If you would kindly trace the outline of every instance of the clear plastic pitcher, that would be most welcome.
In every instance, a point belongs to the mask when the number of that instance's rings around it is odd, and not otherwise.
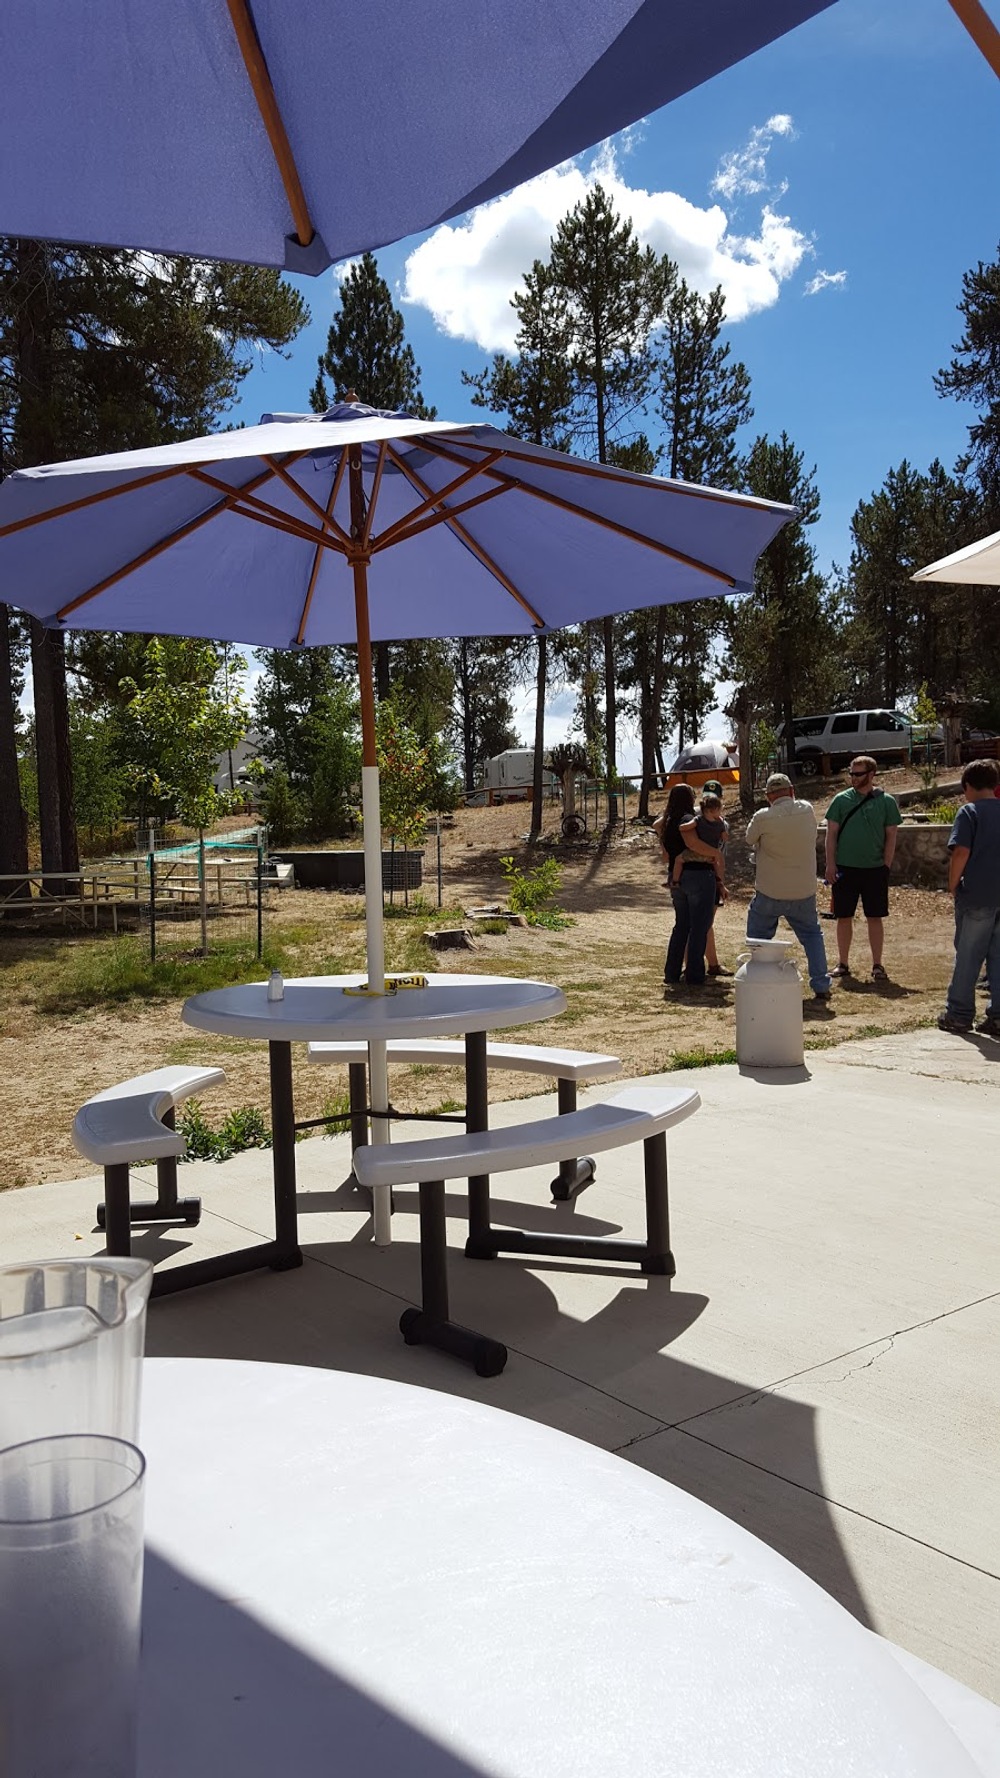
[[[146,1260],[98,1258],[0,1266],[0,1450],[36,1439],[74,1434],[91,1434],[137,1442],[146,1311],[154,1270]]]

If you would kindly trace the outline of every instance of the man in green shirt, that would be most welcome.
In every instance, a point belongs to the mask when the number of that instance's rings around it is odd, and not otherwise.
[[[882,963],[884,920],[888,913],[888,881],[901,817],[895,799],[875,787],[876,761],[867,755],[853,759],[850,768],[851,788],[836,795],[827,812],[826,861],[825,881],[832,886],[833,911],[836,917],[839,963],[833,974],[840,977],[851,976],[849,961],[854,917],[860,897],[867,923],[872,962],[872,979],[879,982],[888,979]]]

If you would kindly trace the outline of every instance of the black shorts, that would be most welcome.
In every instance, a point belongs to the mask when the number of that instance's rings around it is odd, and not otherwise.
[[[884,865],[870,868],[846,866],[839,868],[832,889],[833,914],[838,918],[853,918],[860,898],[865,916],[869,918],[885,918],[888,914],[889,867]]]

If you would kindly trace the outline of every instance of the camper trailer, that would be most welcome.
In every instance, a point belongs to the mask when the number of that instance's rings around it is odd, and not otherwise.
[[[508,749],[484,763],[483,791],[486,803],[495,804],[510,801],[530,800],[533,786],[534,750],[530,748]],[[557,779],[551,771],[543,770],[543,794],[548,797],[556,794],[559,788]]]

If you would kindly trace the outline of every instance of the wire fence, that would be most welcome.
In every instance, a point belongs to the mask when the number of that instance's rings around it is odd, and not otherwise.
[[[165,955],[189,954],[208,955],[214,950],[237,945],[258,957],[262,956],[267,916],[277,904],[277,876],[266,858],[261,832],[253,840],[198,844],[135,854],[74,873],[31,871],[0,877],[0,930],[127,932],[140,934],[152,962]]]

